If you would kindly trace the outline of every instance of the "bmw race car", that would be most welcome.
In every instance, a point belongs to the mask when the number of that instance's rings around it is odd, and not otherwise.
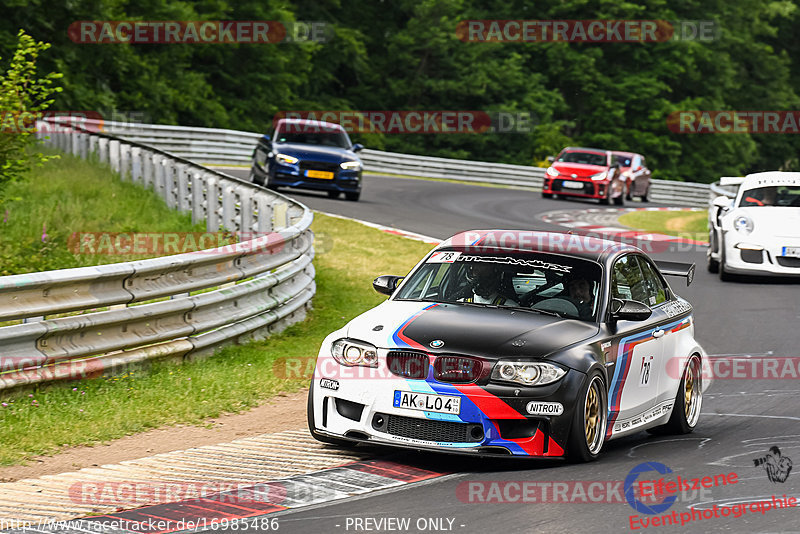
[[[702,364],[705,353],[695,340],[692,306],[675,294],[662,275],[679,275],[691,282],[695,265],[662,262],[660,266],[634,246],[596,238],[548,232],[487,230],[460,233],[437,246],[405,277],[379,276],[373,288],[391,298],[326,337],[321,346],[308,399],[308,424],[312,435],[322,442],[344,446],[359,442],[485,456],[570,457],[581,462],[596,459],[605,441],[645,430],[669,433],[690,433],[698,422],[703,394]]]
[[[721,279],[726,280],[733,274],[784,275],[800,275],[800,172],[763,172],[749,175],[743,178],[722,178],[722,185],[740,185],[734,200],[721,195],[715,199],[709,209],[709,248],[707,253],[708,271],[719,274]]]

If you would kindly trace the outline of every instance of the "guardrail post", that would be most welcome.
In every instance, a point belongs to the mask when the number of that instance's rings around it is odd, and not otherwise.
[[[205,179],[205,174],[198,170],[192,170],[190,174],[191,188],[191,197],[192,223],[196,224],[206,219],[207,207],[205,198],[207,189],[207,185]]]
[[[153,177],[153,188],[157,195],[166,201],[166,175],[165,158],[158,154],[154,154],[153,159],[154,170]]]
[[[143,158],[142,149],[139,147],[131,147],[131,179],[133,183],[141,183],[142,179],[143,167],[142,169]]]
[[[142,184],[145,188],[152,189],[154,178],[154,153],[144,149],[142,152],[143,167],[142,174]]]
[[[120,140],[110,140],[108,149],[109,151],[109,162],[111,167],[115,172],[119,173],[120,169]]]
[[[176,193],[177,209],[183,212],[188,212],[191,208],[190,188],[191,184],[187,165],[182,163],[175,164],[176,188]]]
[[[95,136],[87,134],[88,138],[88,149],[87,160],[93,154],[97,157],[98,149],[98,142],[99,138]]]
[[[257,222],[256,232],[261,233],[265,233],[272,232],[274,228],[273,221],[273,207],[271,199],[263,193],[256,196]]]
[[[234,232],[239,230],[236,218],[236,207],[237,195],[234,183],[227,181],[220,181],[220,185],[222,200],[222,226],[227,230]]]
[[[204,178],[206,186],[206,228],[208,232],[215,232],[219,230],[220,224],[220,189],[218,181],[215,176],[207,174]]]
[[[243,186],[237,186],[237,194],[240,200],[239,223],[239,228],[241,232],[251,232],[255,230],[254,207],[253,197],[255,193],[252,188]]]
[[[119,171],[120,177],[123,181],[127,181],[129,179],[131,170],[131,145],[124,143],[120,143],[119,154]]]
[[[165,199],[168,206],[173,209],[176,209],[178,204],[177,199],[176,167],[176,163],[171,158],[165,158],[164,162],[165,190]]]
[[[97,146],[99,163],[104,165],[108,163],[108,149],[109,139],[100,137],[97,141],[98,147]]]

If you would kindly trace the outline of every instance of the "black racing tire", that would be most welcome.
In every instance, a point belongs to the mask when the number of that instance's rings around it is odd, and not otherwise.
[[[699,354],[692,354],[687,362],[676,394],[671,416],[666,424],[646,430],[651,434],[664,435],[686,434],[692,432],[696,426],[699,419],[702,403],[702,362]]]
[[[327,191],[327,194],[328,198],[333,199],[338,199],[340,195],[340,192],[338,191]]]
[[[316,432],[315,427],[313,405],[313,380],[308,392],[307,411],[307,421],[310,434],[315,439],[320,442],[344,448],[352,448],[356,446],[356,443],[348,440],[334,438],[323,435]]]
[[[567,456],[569,460],[578,463],[593,461],[597,459],[602,449],[605,439],[608,412],[607,405],[607,391],[603,377],[599,371],[593,371],[588,377],[577,398],[580,402],[576,403],[573,419],[567,445]]]
[[[649,202],[649,196],[650,186],[649,184],[645,192],[641,197],[641,201],[644,202]]]
[[[358,201],[360,198],[360,192],[346,192],[345,195],[346,200],[351,201]]]
[[[609,205],[610,201],[609,197],[607,197],[599,199],[599,204],[604,205]]]
[[[553,198],[553,193],[548,193],[542,192],[542,194],[541,194],[543,198]]]
[[[725,270],[725,248],[724,241],[722,238],[720,241],[720,248],[719,252],[720,256],[718,272],[720,280],[724,282],[728,282],[733,281],[734,277],[733,275]]]
[[[621,195],[618,197],[614,198],[614,205],[620,206],[624,205],[624,201],[622,196]]]
[[[715,274],[719,273],[720,267],[720,263],[717,259],[712,258],[710,254],[707,254],[707,269],[709,273]]]

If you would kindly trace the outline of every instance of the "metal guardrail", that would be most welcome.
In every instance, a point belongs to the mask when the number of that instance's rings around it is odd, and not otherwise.
[[[0,277],[0,321],[42,316],[41,320],[0,327],[0,389],[53,380],[85,378],[118,371],[140,361],[168,357],[191,358],[207,354],[224,345],[262,337],[302,319],[315,291],[313,234],[309,228],[313,217],[309,209],[291,199],[154,148],[108,135],[64,126],[66,130],[40,138],[49,145],[84,158],[94,155],[124,178],[155,190],[171,207],[192,213],[193,222],[204,220],[210,233],[223,229],[257,237],[223,247],[133,262]]]
[[[187,158],[208,163],[224,165],[250,165],[253,148],[262,134],[219,129],[112,122],[106,121],[102,126],[104,131],[128,139],[145,143]],[[360,153],[366,172],[375,173],[457,180],[478,183],[537,188],[542,188],[545,169],[536,167],[413,155],[365,149]],[[709,185],[665,180],[653,180],[649,197],[653,201],[679,206],[704,207],[708,205]]]

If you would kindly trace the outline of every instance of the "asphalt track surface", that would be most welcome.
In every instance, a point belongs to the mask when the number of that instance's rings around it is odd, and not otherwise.
[[[722,368],[730,375],[748,376],[763,356],[788,358],[780,364],[780,379],[717,378],[706,392],[700,421],[694,433],[683,436],[652,436],[644,432],[608,443],[598,462],[579,465],[558,461],[515,461],[471,458],[424,453],[392,453],[393,460],[445,473],[442,477],[396,489],[275,514],[282,533],[331,532],[461,532],[465,533],[570,532],[800,532],[800,507],[747,512],[739,517],[688,518],[681,526],[681,513],[728,503],[747,503],[784,495],[800,499],[800,466],[783,482],[770,482],[763,467],[754,466],[754,459],[764,456],[771,446],[779,446],[782,455],[800,463],[800,354],[800,280],[762,279],[723,282],[705,270],[705,247],[674,244],[671,249],[651,253],[654,258],[697,263],[695,282],[687,289],[680,278],[670,280],[674,290],[694,304],[697,339],[711,357],[725,361]],[[283,191],[312,208],[440,238],[468,229],[491,228],[559,230],[538,220],[537,214],[554,210],[592,208],[589,202],[542,199],[538,192],[411,179],[366,176],[361,201],[332,200],[319,193]],[[689,479],[736,472],[737,483],[681,493],[673,505],[657,516],[639,513],[611,489],[642,462],[658,462],[672,469],[672,474],[643,473],[639,478],[675,480],[676,475]],[[556,498],[561,502],[540,503],[544,486],[552,490],[557,482],[582,483],[585,490],[594,481],[606,483],[609,502],[597,502],[599,491],[585,497],[573,486]],[[641,519],[666,516],[676,511],[677,524],[660,527],[631,524],[631,516]],[[532,482],[542,483],[523,501],[522,489]],[[379,522],[391,518],[408,519],[408,527],[397,522]],[[495,501],[499,499],[513,502],[480,502],[490,496]],[[388,454],[378,448],[376,457]],[[244,178],[247,171],[233,171]]]

